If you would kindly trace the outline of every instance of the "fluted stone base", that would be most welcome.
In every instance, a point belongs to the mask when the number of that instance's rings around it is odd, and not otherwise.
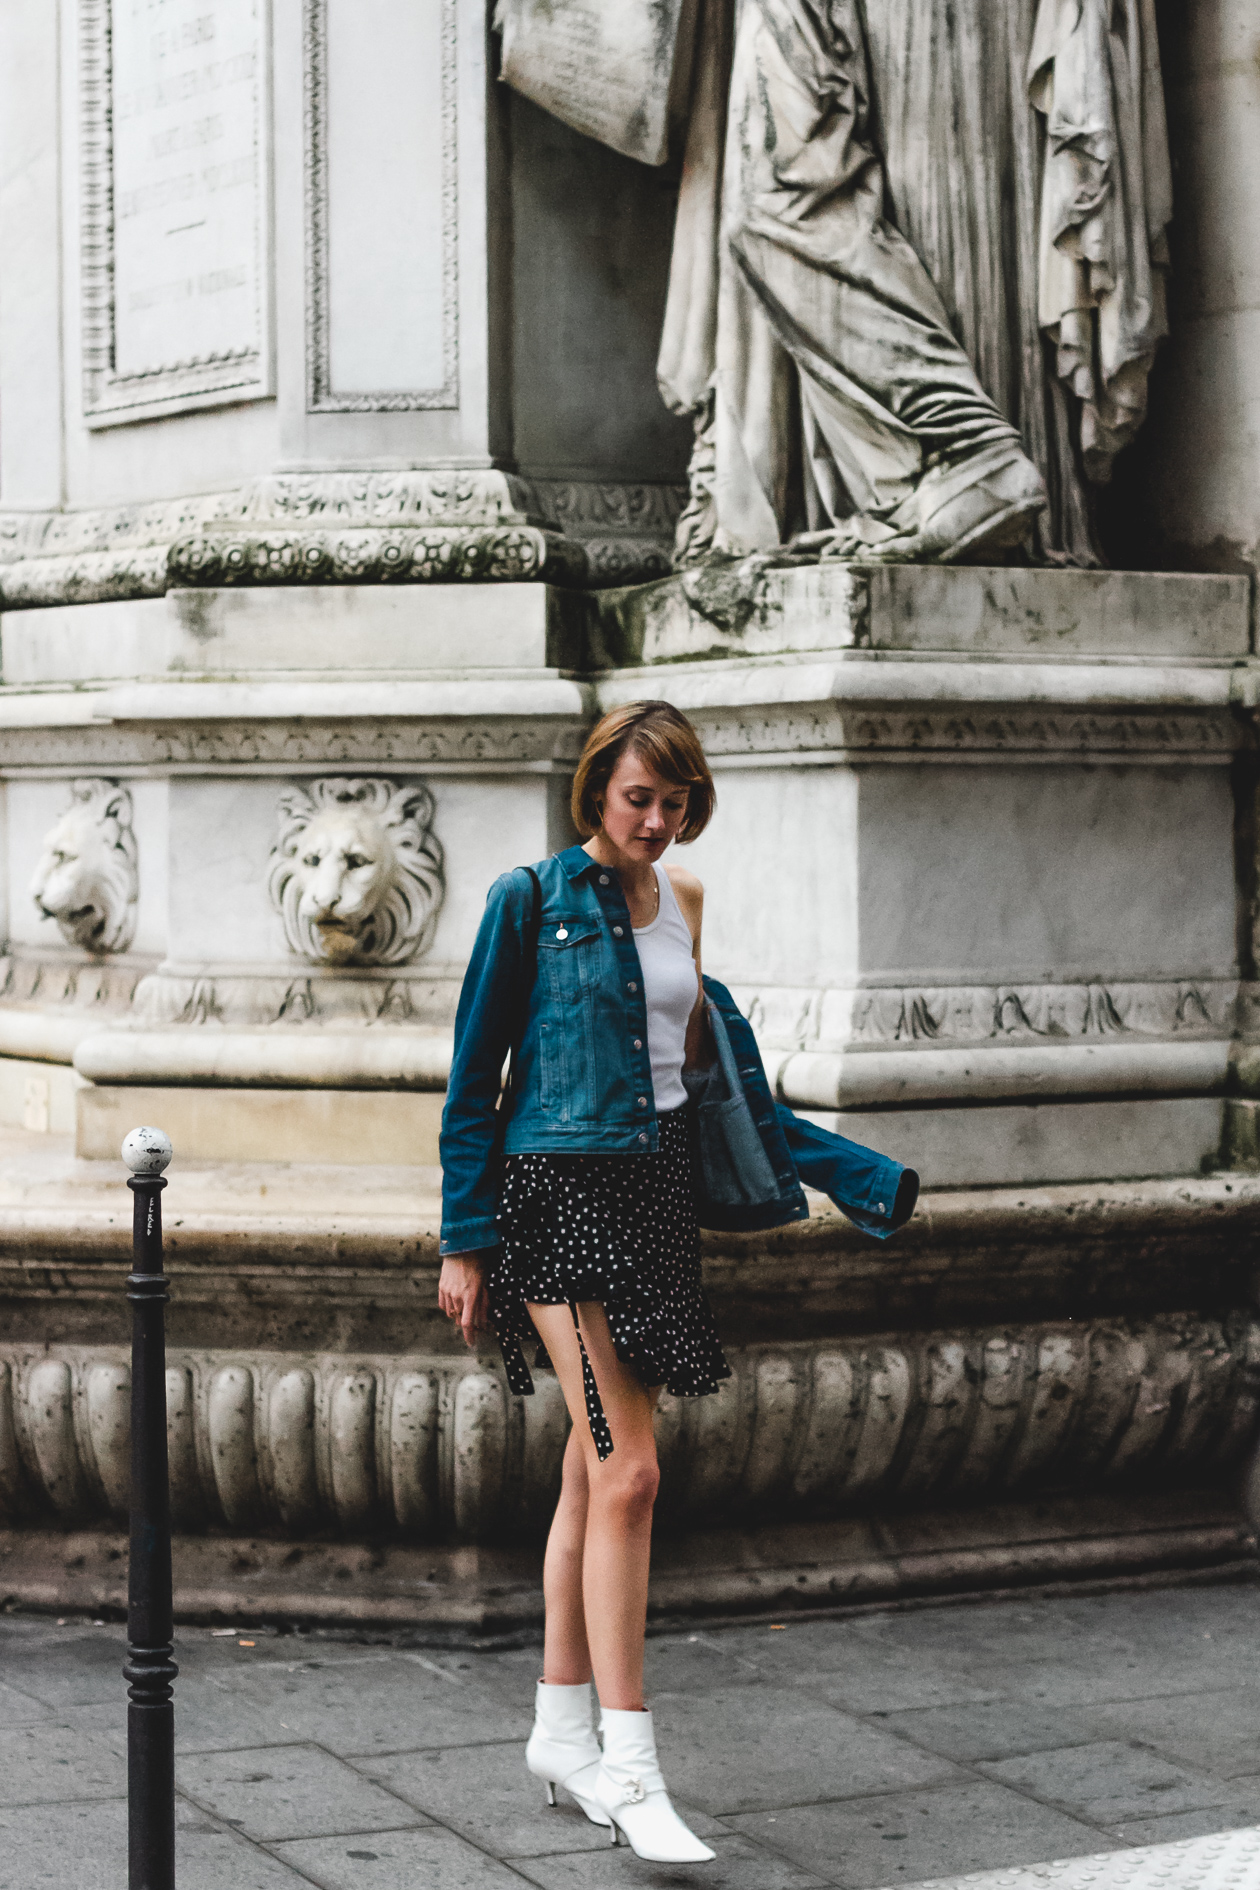
[[[1249,1473],[1260,1423],[1260,1322],[1252,1308],[1260,1181],[1236,1174],[1190,1180],[926,1193],[912,1223],[886,1248],[860,1235],[820,1200],[810,1221],[763,1236],[706,1236],[706,1281],[734,1375],[716,1397],[663,1400],[657,1429],[663,1471],[655,1606],[669,1613],[833,1605],[852,1599],[1216,1565],[1250,1555]],[[554,1376],[539,1372],[533,1399],[511,1398],[493,1345],[470,1356],[436,1312],[438,1177],[433,1169],[178,1161],[166,1197],[169,1306],[168,1429],[182,1607],[190,1614],[263,1606],[273,1615],[485,1623],[537,1618],[540,1544],[552,1509],[568,1422]],[[30,1604],[104,1606],[120,1589],[119,1540],[127,1503],[129,1376],[124,1278],[131,1207],[120,1164],[74,1159],[62,1138],[11,1131],[0,1142],[0,1511],[7,1595]]]

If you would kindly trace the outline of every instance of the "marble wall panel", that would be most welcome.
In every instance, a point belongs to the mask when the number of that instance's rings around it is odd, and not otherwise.
[[[858,967],[858,875],[860,803],[857,775],[842,767],[769,767],[721,770],[717,775],[718,805],[712,824],[700,840],[679,852],[678,863],[694,870],[706,884],[705,963],[736,983],[764,973],[765,983],[824,985],[830,980],[848,981]]]
[[[858,954],[861,970],[882,974],[931,968],[954,975],[1024,971],[1032,975],[1138,976],[1159,968],[1160,976],[1228,975],[1235,955],[1231,792],[1225,769],[1192,767],[942,767],[929,770],[912,767],[864,769],[860,788],[861,932]]]
[[[275,836],[277,801],[284,782],[276,778],[232,779],[212,778],[175,778],[170,787],[169,845],[179,870],[171,876],[169,956],[180,963],[208,961],[243,962],[284,960],[288,955],[282,925],[266,890],[269,853]]]

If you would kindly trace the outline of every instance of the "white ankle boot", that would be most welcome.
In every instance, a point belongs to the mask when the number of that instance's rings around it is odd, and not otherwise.
[[[670,1803],[659,1767],[651,1713],[604,1709],[602,1713],[603,1758],[593,1786],[593,1797],[612,1822],[614,1845],[623,1833],[635,1853],[643,1859],[668,1863],[711,1861],[716,1854],[690,1831]]]
[[[536,1689],[536,1718],[526,1750],[526,1761],[529,1772],[546,1783],[548,1804],[556,1805],[555,1790],[558,1785],[570,1793],[591,1822],[607,1827],[611,1821],[590,1795],[602,1756],[592,1727],[590,1682],[577,1685],[555,1685],[539,1682]]]

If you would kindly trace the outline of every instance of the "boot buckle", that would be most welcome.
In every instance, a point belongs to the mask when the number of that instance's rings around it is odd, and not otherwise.
[[[624,1798],[626,1803],[631,1804],[643,1803],[647,1795],[642,1781],[637,1778],[627,1780],[624,1789]]]

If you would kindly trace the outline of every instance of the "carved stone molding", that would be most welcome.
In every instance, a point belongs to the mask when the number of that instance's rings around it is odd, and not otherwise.
[[[330,360],[328,218],[329,213],[327,0],[304,0],[305,172],[306,232],[306,321],[307,407],[310,412],[382,412],[451,409],[459,406],[458,251],[457,0],[440,0],[441,126],[441,234],[442,380],[437,386],[403,391],[340,393],[333,386]]]
[[[30,948],[12,947],[0,957],[0,1002],[6,1007],[71,1008],[105,1016],[125,1014],[152,969],[152,958],[88,957],[79,961],[61,953],[41,953]]]
[[[277,714],[274,719],[134,720],[39,728],[19,727],[4,731],[5,763],[10,768],[102,769],[194,764],[211,768],[291,768],[422,769],[435,764],[457,769],[544,763],[569,768],[577,759],[587,727],[578,717],[555,715],[413,719],[356,717],[342,722],[314,717],[300,722]]]
[[[1172,1479],[1230,1468],[1252,1445],[1260,1411],[1260,1327],[1244,1321],[1227,1326],[1186,1313],[1134,1323],[1108,1321],[748,1347],[730,1354],[734,1375],[715,1397],[661,1400],[662,1514],[709,1520],[753,1514],[819,1516],[882,1501],[978,1499],[1060,1483],[1113,1484],[1154,1473]],[[382,1531],[416,1539],[473,1541],[545,1523],[569,1426],[555,1378],[540,1372],[533,1400],[511,1399],[497,1365],[440,1356],[173,1350],[168,1355],[167,1393],[173,1503],[182,1528],[258,1529],[294,1536],[326,1529],[348,1537]],[[129,1456],[129,1364],[123,1347],[0,1345],[0,1521],[51,1511],[65,1523],[125,1513]]]
[[[279,474],[258,479],[237,491],[167,502],[72,513],[0,513],[0,596],[9,609],[162,595],[173,584],[433,581],[540,578],[572,585],[637,583],[666,572],[680,490],[670,485],[532,481],[493,469]]]
[[[94,954],[126,952],[134,937],[139,886],[137,845],[132,826],[132,804],[129,789],[113,781],[88,777],[73,782],[71,805],[44,837],[42,854],[30,890],[41,916],[54,919],[67,943]]]
[[[446,470],[403,469],[387,472],[366,470],[276,474],[263,476],[223,502],[214,517],[226,523],[345,527],[545,525],[559,522],[556,513],[545,511],[532,482],[496,469],[458,469]]]
[[[1186,757],[1224,761],[1251,742],[1247,728],[1232,711],[1217,709],[1171,711],[1163,708],[1077,710],[1033,703],[993,706],[878,708],[841,701],[723,708],[684,705],[698,729],[710,760],[759,754],[859,752],[906,760],[936,760],[958,755],[1006,753],[1014,758],[1061,755],[1070,758]]]
[[[1123,981],[816,989],[735,985],[736,996],[765,1045],[782,1049],[836,1051],[857,1046],[877,1047],[1017,1043],[1109,1042],[1128,1037],[1148,1039],[1227,1038],[1234,1034],[1239,988],[1235,979],[1130,982]]]
[[[444,977],[440,969],[427,964],[421,973],[403,966],[378,972],[343,967],[334,975],[313,968],[309,975],[262,976],[216,973],[182,976],[165,971],[146,976],[137,986],[129,1020],[138,1030],[161,1031],[215,1023],[233,1029],[259,1029],[274,1026],[402,1026],[451,1027],[462,979],[462,967],[452,966]]]
[[[422,955],[431,942],[445,892],[443,849],[433,832],[434,804],[430,790],[419,782],[399,785],[391,780],[333,777],[288,790],[280,795],[278,836],[272,851],[268,883],[272,903],[281,917],[290,950],[319,964],[404,964]]]
[[[552,533],[530,527],[470,528],[431,526],[421,530],[368,528],[327,530],[228,532],[213,529],[170,546],[167,565],[170,582],[196,586],[259,585],[538,581],[582,586],[588,579],[590,565],[582,548]]]

